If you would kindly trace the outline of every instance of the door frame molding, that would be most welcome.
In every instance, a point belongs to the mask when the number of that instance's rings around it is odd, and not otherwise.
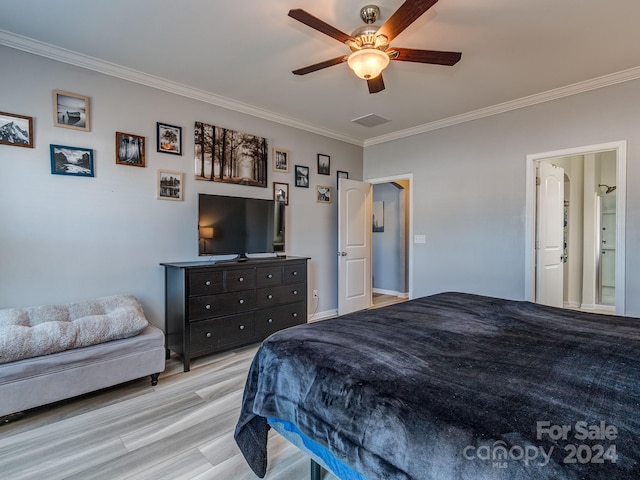
[[[626,286],[625,280],[626,210],[626,178],[627,140],[604,143],[526,155],[526,164],[525,193],[526,197],[525,216],[525,300],[535,302],[535,248],[536,190],[536,167],[538,162],[559,157],[577,156],[609,151],[616,151],[616,184],[617,188],[616,209],[616,314],[624,315],[626,310],[625,297]]]
[[[409,210],[409,224],[407,256],[408,280],[408,298],[413,300],[413,234],[414,220],[413,216],[414,212],[413,204],[414,192],[413,173],[407,173],[394,176],[364,179],[363,181],[373,184],[391,183],[400,180],[405,180],[409,182],[409,195],[406,203]]]

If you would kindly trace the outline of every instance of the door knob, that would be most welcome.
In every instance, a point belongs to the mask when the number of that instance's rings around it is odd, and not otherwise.
[[[347,253],[345,252],[338,252],[338,256],[347,256]]]

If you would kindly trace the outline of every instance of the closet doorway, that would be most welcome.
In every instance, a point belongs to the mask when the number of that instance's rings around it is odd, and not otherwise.
[[[624,314],[625,306],[624,262],[625,244],[626,141],[531,155],[527,157],[527,259],[525,284],[527,300],[568,308]],[[550,166],[563,173],[564,182],[558,190],[563,197],[550,201],[545,195],[545,172]],[[546,232],[559,230],[561,237],[558,241],[547,241]],[[559,262],[545,261],[546,250],[550,250],[552,258],[558,257]],[[547,247],[559,244],[559,252]]]

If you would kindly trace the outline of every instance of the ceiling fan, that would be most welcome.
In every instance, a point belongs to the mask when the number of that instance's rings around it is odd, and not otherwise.
[[[451,52],[390,47],[392,40],[436,3],[439,0],[406,0],[381,27],[373,26],[381,12],[376,5],[365,5],[359,13],[366,25],[356,29],[350,36],[301,9],[293,9],[289,11],[288,16],[347,45],[352,53],[292,71],[296,75],[303,75],[346,62],[358,77],[366,80],[371,94],[380,92],[385,89],[382,72],[392,60],[452,66],[460,60],[462,54],[458,52]]]

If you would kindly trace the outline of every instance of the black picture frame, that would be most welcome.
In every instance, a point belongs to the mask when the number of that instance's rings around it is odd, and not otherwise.
[[[339,188],[339,179],[342,178],[348,179],[349,177],[349,173],[345,171],[343,171],[337,170],[336,175],[336,187]]]
[[[182,127],[160,122],[157,122],[157,133],[156,137],[157,141],[157,152],[182,156]]]
[[[273,182],[273,199],[277,201],[284,202],[285,205],[289,205],[289,184],[281,182]]]
[[[94,177],[94,172],[93,149],[87,148],[58,145],[50,144],[51,174],[90,177]]]
[[[309,188],[309,167],[301,165],[295,165],[294,169],[295,183],[295,187],[305,188]]]
[[[318,174],[323,175],[330,175],[330,156],[325,154],[317,154],[317,166]]]

